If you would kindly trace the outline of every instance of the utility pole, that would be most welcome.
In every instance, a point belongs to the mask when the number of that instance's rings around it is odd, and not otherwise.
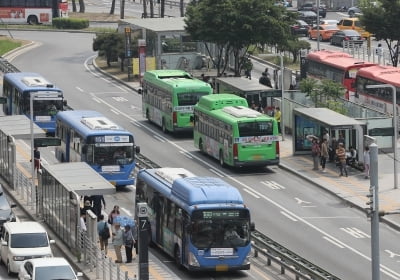
[[[147,217],[148,217],[147,203],[138,203],[136,206],[136,213],[138,217],[139,221],[138,226],[138,234],[139,240],[138,238],[139,266],[138,268],[139,272],[139,280],[149,280],[149,272],[148,249],[148,236],[149,232],[147,223],[148,223]]]
[[[370,150],[370,190],[369,188],[370,193],[366,196],[369,198],[369,202],[366,204],[369,205],[369,209],[367,209],[367,214],[371,219],[371,252],[372,274],[372,280],[380,280],[380,264],[379,241],[379,200],[378,193],[379,195],[378,178],[378,147],[374,142],[369,146]]]

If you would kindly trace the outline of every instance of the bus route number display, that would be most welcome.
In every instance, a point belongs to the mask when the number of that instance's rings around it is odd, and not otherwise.
[[[231,210],[233,211],[203,211],[203,219],[219,219],[232,218],[236,218],[240,217],[240,211],[236,210]]]

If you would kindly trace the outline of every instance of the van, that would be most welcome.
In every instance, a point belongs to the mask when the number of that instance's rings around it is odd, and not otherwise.
[[[357,31],[363,38],[367,38],[371,36],[372,34],[367,31],[365,31],[363,27],[361,25],[359,18],[342,18],[337,25],[340,30],[352,29],[353,30]]]
[[[56,243],[54,240],[50,240],[45,229],[40,223],[27,221],[28,222],[8,222],[4,223],[0,241],[0,249],[1,261],[6,265],[8,274],[17,273],[21,264],[28,259],[46,257],[53,257],[53,255],[50,244]]]

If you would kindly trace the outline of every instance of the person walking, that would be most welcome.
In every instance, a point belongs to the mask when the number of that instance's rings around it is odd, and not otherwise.
[[[100,213],[99,220],[97,223],[97,227],[101,251],[105,251],[104,252],[106,256],[108,252],[108,240],[110,236],[110,231],[108,225],[108,224],[104,219],[104,215]]]
[[[364,152],[364,167],[365,177],[363,178],[368,179],[369,179],[370,165],[370,157],[369,146],[366,146]]]
[[[35,172],[39,172],[41,168],[41,155],[39,150],[38,147],[34,147],[34,170]]]
[[[101,214],[102,208],[106,209],[106,203],[103,195],[92,195],[90,198],[92,202],[92,207],[94,214],[98,217],[98,221]]]
[[[311,153],[312,151],[313,163],[313,170],[319,170],[319,159],[321,151],[320,148],[318,141],[319,140],[315,138],[312,140]]]
[[[132,233],[131,228],[128,224],[124,227],[124,231],[123,238],[126,256],[126,263],[130,263],[132,262],[132,253],[135,241]],[[135,258],[135,257],[133,258],[134,260]]]
[[[114,248],[117,260],[116,258],[115,263],[122,263],[122,259],[121,248],[124,243],[123,238],[123,232],[119,223],[114,223],[114,231],[112,234],[112,244]]]
[[[321,148],[321,162],[322,172],[326,172],[325,168],[327,159],[329,157],[328,148],[327,140],[325,137],[322,141]]]
[[[279,107],[277,107],[275,108],[274,117],[277,122],[278,128],[278,133],[281,133],[281,112]]]
[[[272,88],[271,80],[267,77],[265,73],[263,72],[261,77],[259,79],[259,83],[269,87]]]
[[[348,176],[346,164],[346,151],[344,147],[343,143],[339,143],[338,147],[336,151],[336,154],[338,158],[339,163],[340,175],[341,176],[343,176],[343,170],[344,172],[346,177]]]
[[[246,79],[247,78],[251,80],[251,73],[253,66],[252,62],[251,62],[250,58],[246,57],[245,59],[244,57],[244,63],[243,67],[244,67]]]

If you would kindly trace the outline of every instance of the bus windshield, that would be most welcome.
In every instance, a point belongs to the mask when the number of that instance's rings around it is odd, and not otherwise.
[[[258,121],[256,122],[240,122],[238,123],[239,135],[240,137],[255,136],[259,136],[272,135],[273,133],[273,122],[271,121]]]
[[[86,151],[86,157],[87,157],[86,161],[88,164],[105,165],[122,165],[129,164],[133,163],[134,159],[134,147],[131,142],[131,144],[126,143],[126,145],[118,145],[102,144],[96,143],[98,144],[90,144],[85,146],[88,148],[84,148]]]
[[[62,111],[63,109],[63,101],[60,99],[56,100],[34,100],[33,103],[33,112],[34,116],[52,116],[56,115],[58,111]]]
[[[223,211],[219,210],[212,210],[210,211],[198,211],[204,215],[193,215],[191,227],[191,240],[194,246],[198,248],[233,248],[245,246],[250,242],[250,219],[238,216],[245,216],[246,211],[241,211],[235,210],[231,211],[227,210]],[[227,218],[229,214],[238,213],[237,218],[231,219]]]
[[[202,96],[209,94],[208,92],[192,92],[188,93],[181,93],[177,95],[178,101],[178,106],[192,106],[196,104]]]

